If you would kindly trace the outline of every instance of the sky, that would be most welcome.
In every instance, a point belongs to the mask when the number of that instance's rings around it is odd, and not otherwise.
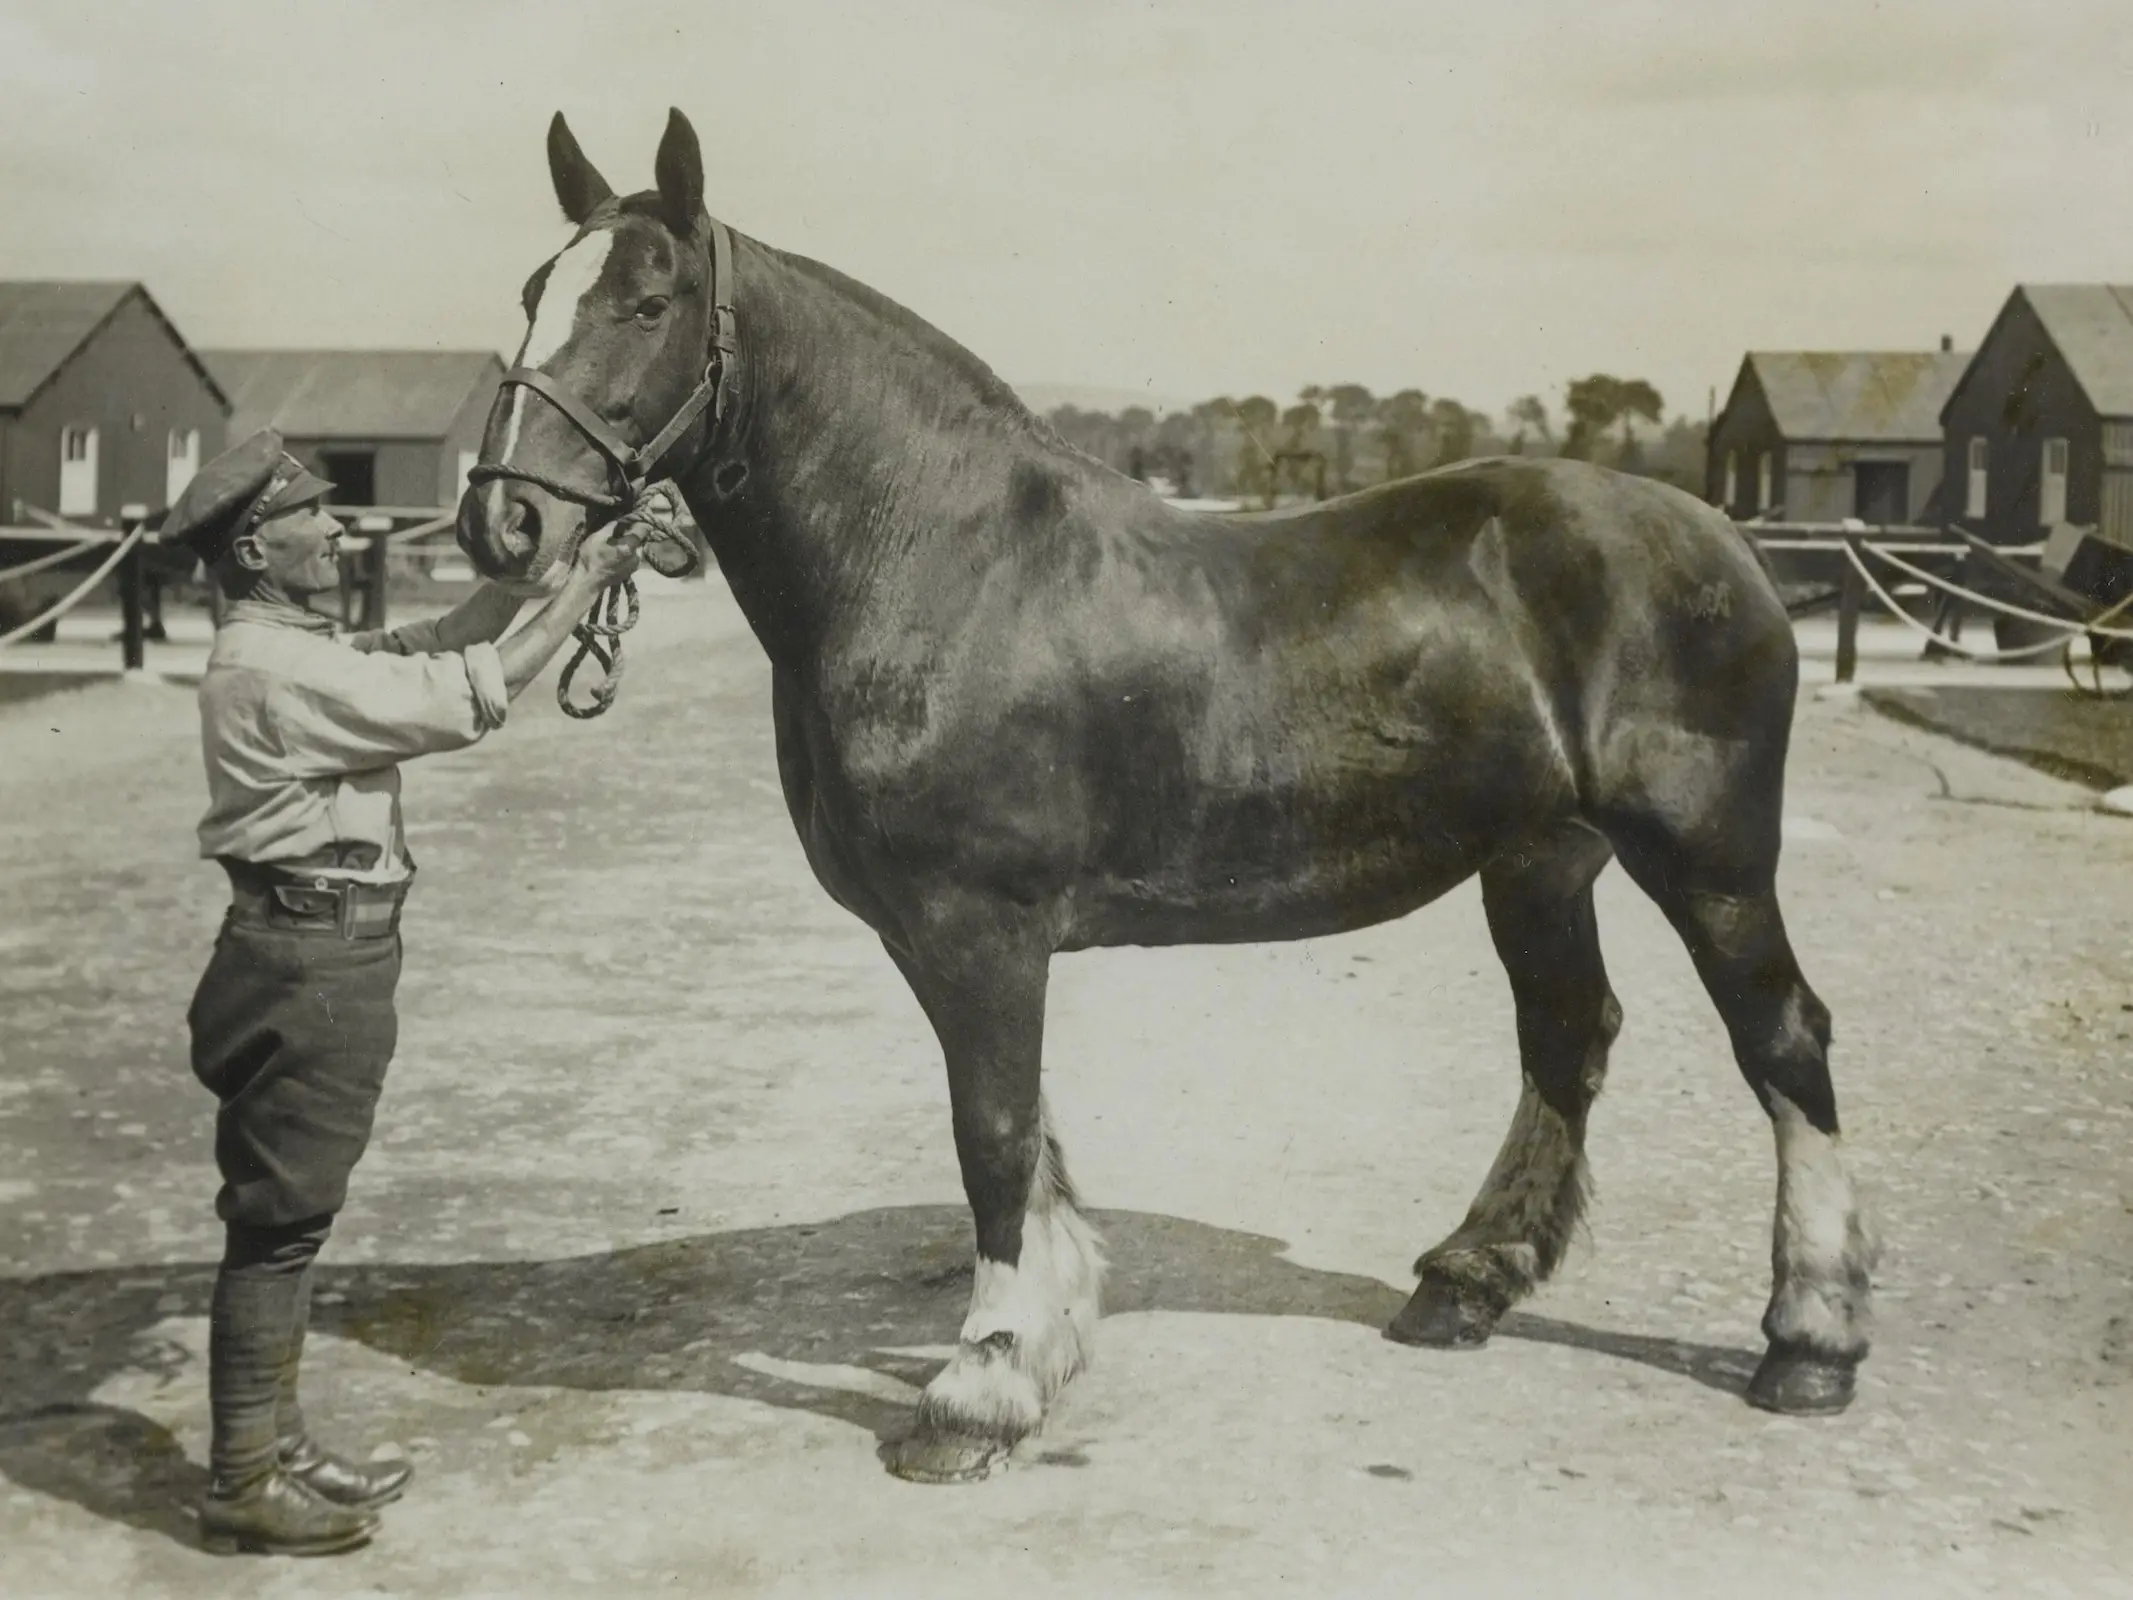
[[[523,337],[518,286],[566,237],[546,174],[543,133],[559,108],[617,191],[645,188],[669,105],[687,113],[704,143],[709,207],[742,233],[832,264],[918,311],[1019,386],[1074,385],[1166,403],[1259,392],[1285,402],[1309,382],[1417,388],[1489,411],[1595,370],[1645,378],[1694,418],[1728,387],[1744,350],[1972,347],[2016,282],[2133,280],[2133,35],[2124,0],[1675,0],[1298,0],[841,0],[344,3],[0,0],[0,277],[139,278],[193,346],[491,347],[508,356]]]

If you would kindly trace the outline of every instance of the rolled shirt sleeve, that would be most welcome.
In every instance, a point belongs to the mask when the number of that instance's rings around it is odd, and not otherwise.
[[[324,777],[390,765],[414,756],[464,748],[504,722],[509,704],[500,657],[492,644],[476,644],[461,652],[401,655],[386,649],[357,650],[332,645],[317,651],[299,680],[290,684],[277,719],[279,735],[292,777]]]

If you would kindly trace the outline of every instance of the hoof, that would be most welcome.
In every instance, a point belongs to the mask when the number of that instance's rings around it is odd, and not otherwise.
[[[1854,1397],[1857,1360],[1832,1357],[1808,1351],[1770,1347],[1745,1391],[1749,1404],[1768,1412],[1796,1416],[1832,1416],[1846,1409]]]
[[[1391,1341],[1414,1346],[1458,1350],[1475,1350],[1485,1346],[1502,1314],[1501,1309],[1477,1304],[1448,1282],[1425,1278],[1402,1310],[1385,1329],[1385,1337]]]
[[[882,1455],[890,1474],[906,1481],[934,1485],[950,1485],[983,1481],[1007,1459],[1013,1446],[1008,1441],[969,1433],[939,1433],[921,1432],[887,1446]]]

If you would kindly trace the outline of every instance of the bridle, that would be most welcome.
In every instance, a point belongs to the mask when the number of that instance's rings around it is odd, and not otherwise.
[[[606,518],[627,516],[645,497],[661,462],[708,410],[712,436],[729,415],[737,365],[736,317],[732,301],[734,278],[731,235],[723,222],[710,220],[712,240],[712,330],[703,377],[661,430],[643,446],[632,445],[601,417],[547,374],[533,367],[515,367],[504,373],[499,389],[517,386],[533,391],[560,412],[604,458],[615,493],[589,489],[505,462],[478,462],[467,472],[470,489],[498,481],[524,482]],[[622,673],[621,635],[638,621],[639,600],[633,580],[626,578],[604,590],[589,614],[572,630],[579,647],[558,681],[558,701],[565,713],[579,719],[600,715],[614,702]],[[576,672],[589,655],[605,673],[587,706],[573,706],[568,693]],[[667,577],[689,577],[701,564],[701,554],[685,539],[675,539],[687,560],[677,568],[654,567]]]

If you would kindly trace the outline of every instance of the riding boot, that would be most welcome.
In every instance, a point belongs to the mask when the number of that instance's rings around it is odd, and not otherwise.
[[[372,1512],[398,1499],[412,1476],[412,1465],[404,1460],[360,1465],[323,1450],[309,1435],[299,1398],[299,1374],[312,1297],[313,1270],[307,1266],[300,1278],[290,1338],[280,1374],[276,1415],[279,1463],[288,1474],[334,1504]]]
[[[211,1301],[209,1371],[212,1432],[209,1482],[198,1511],[203,1543],[210,1552],[317,1555],[353,1548],[368,1541],[377,1526],[374,1515],[331,1502],[284,1470],[278,1459],[277,1400],[306,1264],[318,1245],[301,1230],[254,1230],[234,1226]]]

